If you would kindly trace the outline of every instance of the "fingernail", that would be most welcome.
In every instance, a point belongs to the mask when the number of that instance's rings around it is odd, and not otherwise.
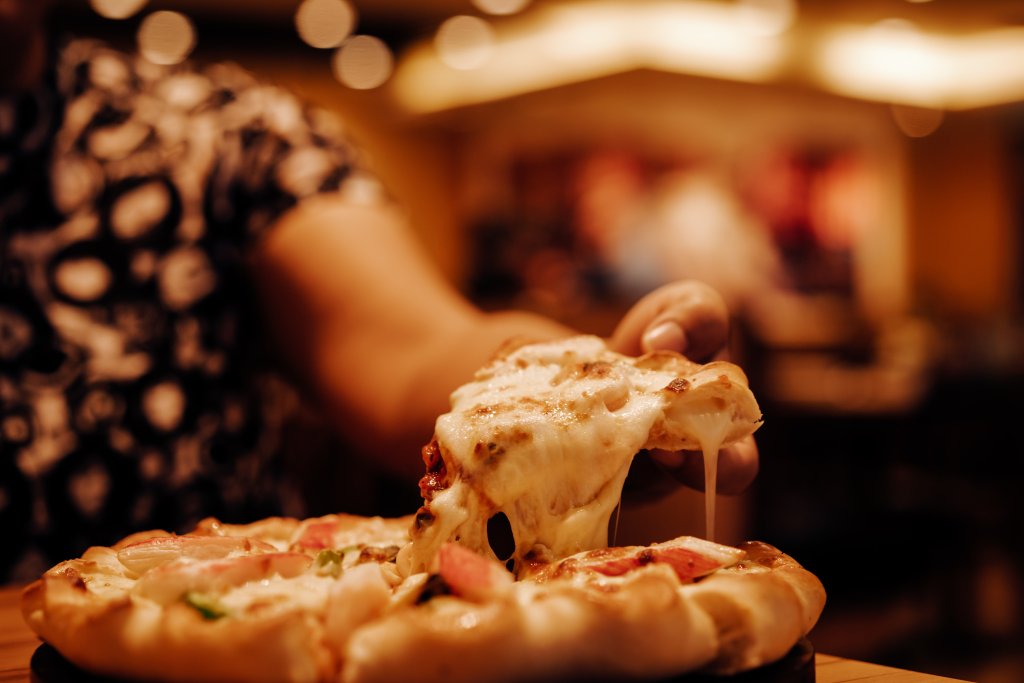
[[[680,325],[673,321],[666,321],[649,328],[644,334],[641,341],[642,348],[646,352],[657,350],[670,350],[682,353],[686,346],[686,336]]]

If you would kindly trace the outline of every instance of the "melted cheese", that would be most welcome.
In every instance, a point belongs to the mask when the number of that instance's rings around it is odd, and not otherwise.
[[[334,578],[305,573],[295,577],[285,579],[277,576],[262,580],[249,582],[232,588],[218,597],[221,603],[231,614],[243,614],[253,609],[281,609],[291,611],[297,607],[305,611],[316,613],[322,612],[326,603],[329,590],[338,581]]]
[[[685,416],[688,428],[700,442],[704,460],[705,498],[705,527],[707,540],[714,541],[715,537],[717,478],[719,452],[731,426],[731,419],[728,413],[710,412],[698,412]]]
[[[738,370],[726,377],[723,364],[695,365],[674,353],[632,359],[609,351],[598,337],[576,337],[564,341],[523,347],[480,371],[475,379],[452,394],[451,411],[438,419],[434,432],[452,485],[434,494],[427,506],[433,518],[414,534],[413,544],[404,550],[399,560],[406,572],[426,570],[443,541],[454,540],[493,557],[487,541],[487,521],[498,512],[507,516],[513,532],[517,565],[529,553],[553,560],[587,549],[607,546],[608,526],[634,455],[644,448],[683,448],[701,446],[715,453],[723,441],[745,435],[756,429],[760,414]]]

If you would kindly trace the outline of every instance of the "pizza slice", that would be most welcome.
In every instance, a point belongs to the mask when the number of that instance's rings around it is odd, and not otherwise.
[[[740,367],[729,363],[694,364],[679,354],[663,351],[634,358],[612,352],[598,336],[580,336],[554,342],[526,345],[500,355],[451,396],[451,410],[437,419],[434,438],[423,452],[427,471],[420,483],[424,503],[417,515],[410,546],[400,555],[400,567],[409,572],[428,570],[441,545],[452,540],[493,558],[487,527],[492,518],[507,519],[515,543],[510,560],[517,568],[530,558],[548,562],[580,551],[607,546],[607,527],[634,455],[643,449],[703,449],[712,485],[718,449],[753,433],[760,425],[761,413]]]

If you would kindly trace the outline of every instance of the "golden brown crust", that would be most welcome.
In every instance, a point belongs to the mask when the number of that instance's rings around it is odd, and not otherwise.
[[[567,582],[540,584],[519,583],[513,592],[482,604],[450,597],[435,598],[420,608],[397,612],[356,632],[346,649],[342,683],[383,683],[400,680],[410,683],[506,683],[517,681],[585,680],[589,677],[655,678],[695,669],[713,658],[716,645],[715,629],[708,617],[675,589],[677,584],[663,574],[665,568],[652,568],[633,575],[616,588],[600,590]]]
[[[734,566],[715,573],[692,587],[691,596],[714,620],[720,637],[719,654],[707,668],[718,673],[729,674],[758,667],[781,658],[804,636],[813,628],[824,606],[826,594],[820,581],[792,558],[765,543],[746,543],[741,546],[747,553],[747,559]]]
[[[686,584],[668,564],[650,563],[619,577],[601,577],[585,571],[566,571],[537,583],[530,581],[515,583],[515,589],[482,604],[450,597],[435,598],[424,607],[394,613],[357,631],[346,649],[342,683],[382,683],[395,680],[417,683],[499,682],[601,678],[656,678],[697,670],[728,674],[755,668],[780,659],[811,629],[823,606],[824,592],[816,578],[787,556],[764,544],[749,544],[749,555],[734,565]]]
[[[113,548],[92,547],[80,558],[60,563],[22,592],[24,619],[34,631],[77,666],[105,675],[160,681],[341,681],[355,683],[401,680],[411,683],[553,680],[568,676],[660,677],[698,669],[731,673],[760,666],[783,656],[814,625],[825,600],[820,582],[790,557],[767,544],[747,543],[739,550],[718,546],[708,561],[731,566],[686,577],[676,565],[658,560],[660,550],[714,546],[698,539],[680,539],[650,547],[654,561],[637,563],[621,574],[584,574],[586,565],[644,554],[645,548],[582,553],[584,562],[561,562],[562,571],[545,573],[543,581],[498,582],[499,589],[474,593],[472,599],[446,595],[419,599],[423,575],[412,576],[390,597],[397,581],[388,584],[382,574],[345,570],[340,579],[303,575],[320,586],[311,599],[287,589],[275,597],[251,599],[234,613],[210,616],[179,598],[153,600],[141,586],[157,574],[200,565],[210,572],[227,565],[259,573],[241,579],[280,586],[295,569],[276,573],[273,560],[305,559],[300,568],[313,562],[305,554],[274,551],[265,541],[235,536],[244,529],[277,538],[280,520],[252,525],[220,527],[223,537],[141,534]],[[347,531],[378,527],[393,531],[409,521],[330,516],[284,524],[294,535],[311,525],[324,524]],[[143,559],[125,563],[139,548],[152,550]],[[169,547],[181,551],[169,559],[161,555]],[[182,556],[198,562],[180,566]],[[194,585],[206,586],[201,575]]]
[[[323,641],[322,628],[317,620],[299,609],[241,620],[207,620],[183,603],[165,607],[132,599],[125,593],[108,600],[82,587],[66,576],[48,574],[25,589],[23,610],[27,623],[38,635],[76,665],[98,674],[156,681],[325,681],[336,669],[335,659]]]

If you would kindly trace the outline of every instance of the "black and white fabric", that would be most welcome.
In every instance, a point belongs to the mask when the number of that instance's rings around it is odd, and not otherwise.
[[[237,520],[281,512],[283,492],[277,482],[279,430],[295,400],[262,349],[244,266],[245,251],[286,211],[307,196],[330,192],[352,192],[364,200],[377,189],[334,117],[305,107],[283,90],[258,83],[236,66],[160,67],[89,41],[74,41],[60,50],[45,83],[35,93],[0,100],[0,526],[0,580],[26,578],[93,543],[108,543],[133,530],[150,527],[181,529],[207,513]]]

